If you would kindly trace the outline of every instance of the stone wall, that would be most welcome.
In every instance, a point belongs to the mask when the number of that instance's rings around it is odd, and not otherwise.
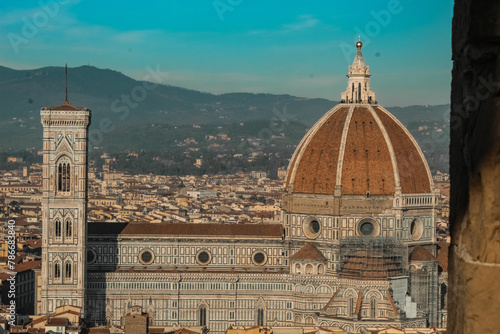
[[[500,207],[500,27],[500,2],[488,0],[456,0],[454,9],[452,46],[454,62],[451,101],[451,145],[450,149],[451,193],[451,212],[450,216],[452,243],[450,251],[450,289],[448,299],[448,332],[455,334],[468,333],[498,333],[500,326]]]

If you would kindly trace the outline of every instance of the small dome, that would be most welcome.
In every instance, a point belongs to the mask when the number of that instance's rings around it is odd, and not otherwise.
[[[379,251],[374,251],[358,250],[351,254],[348,259],[343,265],[339,273],[342,278],[358,279],[363,280],[386,280],[387,278],[401,275],[402,271],[390,257]]]

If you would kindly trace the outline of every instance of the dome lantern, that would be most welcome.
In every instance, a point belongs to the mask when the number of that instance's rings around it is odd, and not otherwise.
[[[370,90],[370,79],[369,66],[366,65],[361,51],[363,44],[359,38],[358,42],[356,43],[357,51],[354,59],[352,65],[349,66],[347,78],[349,77],[347,89],[341,96],[341,103],[356,103],[369,104],[376,103],[375,98],[375,93]]]

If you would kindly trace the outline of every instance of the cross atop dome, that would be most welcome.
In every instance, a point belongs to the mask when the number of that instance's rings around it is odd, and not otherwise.
[[[341,102],[346,103],[370,103],[368,104],[376,103],[375,98],[375,93],[370,90],[369,83],[370,74],[369,73],[369,66],[366,65],[361,51],[363,44],[359,38],[357,44],[356,42],[357,51],[352,64],[349,68],[347,77],[349,77],[347,89],[341,96]]]

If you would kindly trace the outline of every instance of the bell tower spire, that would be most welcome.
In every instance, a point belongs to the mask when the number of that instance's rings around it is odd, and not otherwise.
[[[357,50],[353,63],[349,67],[347,78],[349,77],[347,89],[341,96],[342,103],[357,103],[364,104],[368,103],[371,104],[376,103],[375,98],[375,93],[370,90],[369,82],[370,80],[369,66],[366,65],[361,51],[363,44],[359,38],[356,44]]]
[[[66,62],[65,69],[65,104],[69,104],[68,97],[68,75],[67,68],[67,64]]]

